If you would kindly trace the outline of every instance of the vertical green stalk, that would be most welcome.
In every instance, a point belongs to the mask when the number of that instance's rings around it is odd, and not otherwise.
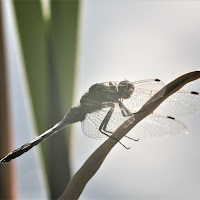
[[[48,22],[43,19],[41,5],[39,0],[33,1],[13,1],[14,5],[24,60],[33,108],[39,134],[51,127],[60,120],[72,105],[72,100],[74,83],[76,56],[77,28],[79,1],[51,1],[51,17]],[[44,161],[50,189],[50,198],[53,199],[58,198],[62,193],[67,183],[70,179],[70,172],[68,156],[69,152],[68,146],[70,129],[68,128],[64,131],[62,131],[43,143],[42,146]]]
[[[49,124],[55,124],[59,118],[60,120],[70,108],[72,106],[72,102],[74,83],[74,77],[76,58],[77,27],[79,3],[78,1],[51,1],[51,19],[49,23],[48,47],[49,73],[49,91],[49,107],[52,109],[49,109]],[[69,139],[70,127],[68,127],[58,135],[49,143],[51,151],[50,158],[48,159],[50,167],[48,173],[51,175],[49,180],[50,188],[52,198],[58,198],[62,193],[66,187],[66,183],[70,181],[69,154]]]

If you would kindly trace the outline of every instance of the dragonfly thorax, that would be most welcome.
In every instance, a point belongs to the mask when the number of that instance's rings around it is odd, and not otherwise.
[[[125,81],[121,81],[118,85],[118,95],[120,99],[126,99],[130,98],[134,90],[134,85],[130,82],[126,80]]]

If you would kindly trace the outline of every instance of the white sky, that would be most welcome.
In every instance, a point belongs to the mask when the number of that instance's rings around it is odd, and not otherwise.
[[[150,78],[158,78],[167,83],[171,81],[180,75],[200,68],[200,1],[159,1],[107,0],[84,0],[81,16],[81,23],[79,67],[78,90],[76,98],[77,103],[81,96],[93,83],[114,80],[118,81],[125,78],[132,81]],[[159,138],[134,143],[128,152],[118,144],[112,151],[106,159],[101,168],[88,184],[83,192],[82,199],[148,199],[146,200],[165,199],[175,200],[180,199],[200,199],[200,155],[198,150],[199,132],[199,114],[195,114],[180,118],[188,125],[190,135],[178,136]],[[86,137],[82,132],[80,124],[77,124],[75,128],[76,133],[74,139],[76,143],[72,157],[74,157],[73,168],[75,172],[84,162],[88,157],[102,142]],[[185,87],[193,90],[200,91],[199,80]]]

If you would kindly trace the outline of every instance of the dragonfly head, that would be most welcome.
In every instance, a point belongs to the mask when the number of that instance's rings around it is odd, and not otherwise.
[[[118,92],[119,98],[126,99],[130,98],[130,97],[132,94],[134,90],[134,87],[132,83],[126,80],[125,81],[121,81],[118,85]]]

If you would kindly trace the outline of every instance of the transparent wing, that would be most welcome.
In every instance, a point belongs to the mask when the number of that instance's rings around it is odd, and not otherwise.
[[[158,113],[160,113],[175,116],[180,116],[189,114],[196,113],[200,112],[200,94],[196,92],[186,91],[182,91],[180,90],[169,97],[153,112]]]
[[[134,88],[135,88],[133,93],[129,99],[123,100],[124,105],[133,112],[137,112],[145,103],[161,89],[166,85],[160,80],[158,79],[148,79],[141,81],[133,82]],[[151,102],[157,100],[158,98],[163,96],[165,92],[165,90],[163,90],[161,94],[155,97]]]
[[[149,90],[159,90],[165,86],[164,82],[159,79],[145,79],[147,80],[143,80],[132,82],[132,83],[134,86],[137,93],[137,91],[138,87],[140,91],[140,89]]]
[[[90,137],[99,139],[104,138],[105,138],[105,134],[104,136],[99,130],[100,124],[101,124],[109,109],[110,108],[104,108],[106,109],[99,110],[95,112],[91,113],[88,113],[85,118],[81,123],[82,129],[85,134]]]
[[[164,82],[159,79],[147,79],[143,80],[137,81],[132,82],[130,82],[134,85],[135,89],[140,88],[140,89],[155,90],[159,90],[164,86],[165,86]],[[116,86],[121,82],[119,81],[110,81],[106,82],[101,83],[106,86],[109,86],[110,88],[110,83],[111,83],[115,86]]]
[[[153,96],[161,89],[166,85],[160,80],[158,79],[145,79],[147,80],[142,80],[133,82],[129,82],[134,86],[134,91],[130,98],[125,100],[125,98],[123,101],[126,107],[131,110],[138,110],[142,106]],[[96,84],[90,87],[90,91],[94,89],[98,94],[98,89],[102,90],[108,95],[108,92],[112,97],[112,92],[114,96],[117,91],[117,89],[120,83],[119,81],[109,81],[111,82],[107,82]],[[87,99],[87,103],[84,102],[85,105],[95,105],[103,103],[91,99]],[[160,95],[156,96],[155,97],[152,101],[156,100],[157,99],[164,94],[165,90],[163,90],[163,91]],[[102,89],[102,86],[106,86],[106,87]]]
[[[128,136],[134,139],[143,139],[151,137],[164,136],[172,135],[185,134],[187,133],[187,129],[185,125],[181,122],[172,117],[161,115],[151,114],[145,118],[134,127],[127,135]],[[88,114],[87,114],[85,119],[82,123],[82,128],[84,133],[88,136],[94,138],[106,138],[106,136],[102,134],[99,130],[99,127],[109,109],[107,108],[99,111]],[[131,118],[129,117],[124,117],[120,114],[119,109],[116,105],[116,110],[113,114],[108,124],[107,129],[109,131],[113,132],[124,122],[129,119]],[[128,140],[127,138],[123,138],[123,140]]]
[[[162,103],[159,106],[154,112],[155,113],[168,115],[173,116],[181,116],[190,114],[195,113],[199,113],[200,111],[200,95],[198,92],[190,91],[184,91],[180,90],[175,93],[169,97]],[[134,92],[131,97],[132,98],[123,101],[124,105],[132,112],[137,112],[154,94],[158,92],[159,91],[155,90],[142,89],[138,87]],[[161,82],[160,86],[164,86]]]
[[[81,123],[83,132],[88,136],[94,138],[106,138],[106,136],[99,131],[99,128],[102,122],[110,108],[105,108],[103,109],[102,109],[92,113],[88,113],[85,118]],[[115,109],[110,119],[106,129],[108,131],[113,132],[125,121],[131,117],[123,117],[120,110],[119,106],[116,103]]]
[[[181,122],[172,117],[161,115],[150,114],[150,115],[145,118],[134,127],[134,128],[126,135],[135,139],[144,139],[152,137],[164,136],[177,135],[182,134],[186,134],[187,132],[187,127]]]

